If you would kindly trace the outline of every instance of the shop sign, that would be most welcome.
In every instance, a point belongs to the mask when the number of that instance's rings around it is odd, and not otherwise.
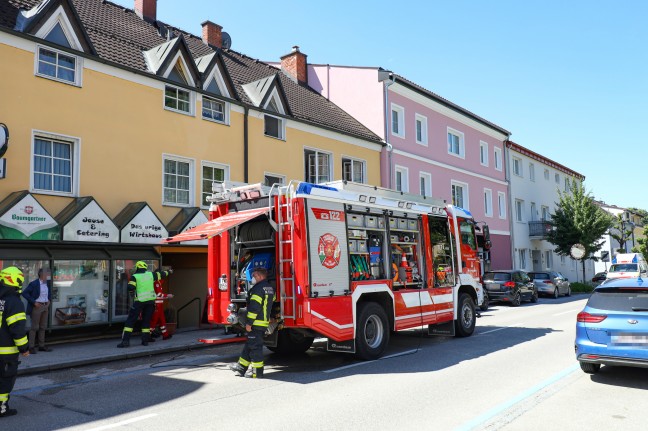
[[[63,228],[63,240],[70,241],[111,242],[118,242],[119,236],[119,231],[117,227],[97,203],[93,200],[87,205],[73,218]]]
[[[208,221],[207,217],[206,217],[202,211],[198,211],[192,219],[181,232],[184,232],[190,229],[192,229]],[[194,241],[181,242],[181,244],[193,245],[207,245],[209,240],[198,240]]]
[[[121,230],[120,237],[122,243],[137,243],[160,244],[161,240],[168,237],[168,231],[151,209],[146,204],[139,213],[132,218]]]
[[[58,224],[31,194],[26,194],[21,200],[0,216],[0,239],[41,240],[58,240],[60,236]]]

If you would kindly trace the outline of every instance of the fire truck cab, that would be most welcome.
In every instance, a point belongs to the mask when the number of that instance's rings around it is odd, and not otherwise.
[[[382,355],[389,341],[391,331],[427,326],[430,333],[466,337],[473,333],[476,320],[476,306],[484,299],[475,222],[468,211],[436,199],[350,182],[315,184],[294,181],[285,186],[244,185],[236,187],[215,183],[209,222],[168,239],[166,243],[208,239],[208,319],[210,323],[228,325],[236,332],[244,332],[238,317],[244,315],[252,268],[262,266],[268,270],[270,283],[275,286],[276,298],[273,320],[266,335],[266,344],[271,350],[284,353],[305,352],[316,338],[326,337],[328,350],[353,353],[363,359],[375,359]],[[481,226],[484,248],[489,248],[488,227]]]

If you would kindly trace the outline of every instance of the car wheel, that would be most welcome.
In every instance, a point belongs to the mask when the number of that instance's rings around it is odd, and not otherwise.
[[[484,293],[484,297],[482,305],[480,305],[480,310],[482,311],[486,311],[489,307],[490,302],[489,299],[488,295],[485,291]]]
[[[530,302],[533,303],[537,303],[538,301],[538,294],[537,290],[534,290],[531,297]]]
[[[567,297],[571,296],[571,286],[568,286],[568,290],[567,291],[566,296],[569,296]]]
[[[580,363],[581,370],[588,374],[595,374],[599,372],[601,364],[597,364],[581,362]]]
[[[559,289],[557,285],[554,289],[553,296],[554,299],[558,299],[559,295]]]
[[[512,301],[511,302],[511,306],[518,307],[516,306],[520,306],[521,302],[521,295],[519,291],[517,291]]]

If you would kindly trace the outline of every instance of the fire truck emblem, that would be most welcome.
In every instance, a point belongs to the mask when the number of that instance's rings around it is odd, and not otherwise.
[[[339,264],[341,252],[340,245],[337,237],[329,233],[326,233],[320,237],[318,247],[318,253],[322,266],[331,269],[335,267]]]

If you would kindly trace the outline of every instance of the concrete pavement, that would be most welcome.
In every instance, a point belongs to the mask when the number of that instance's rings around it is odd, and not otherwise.
[[[238,342],[243,340],[231,334],[224,334],[223,328],[215,328],[211,329],[202,329],[177,331],[170,340],[164,340],[160,338],[146,346],[141,345],[141,338],[139,334],[135,334],[131,339],[131,348],[116,348],[120,341],[119,337],[97,340],[61,343],[47,345],[52,348],[51,352],[39,352],[28,357],[20,357],[21,362],[18,374],[23,375],[68,368],[85,365],[160,354],[182,350],[203,348],[211,345]],[[202,339],[211,340],[211,344],[206,344],[200,341]]]

